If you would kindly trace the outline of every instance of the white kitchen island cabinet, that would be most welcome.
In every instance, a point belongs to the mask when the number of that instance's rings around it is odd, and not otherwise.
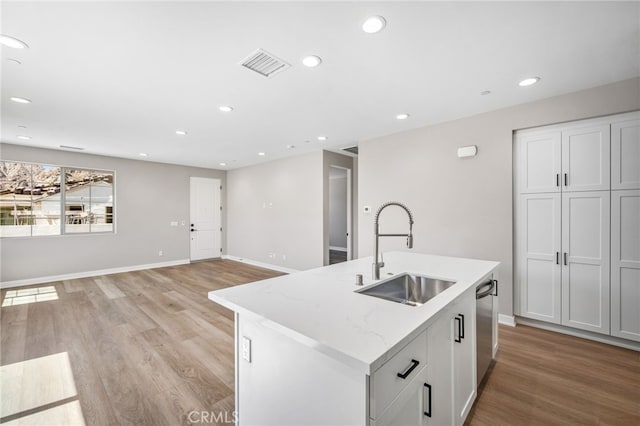
[[[371,269],[372,258],[366,258],[231,288],[210,292],[208,298],[233,310],[236,318],[236,409],[238,425],[462,425],[476,396],[475,317],[475,288],[495,272],[498,262],[451,258],[399,252],[386,254],[382,274],[386,277],[406,272],[455,281],[454,285],[422,305],[411,306],[354,292],[355,274],[364,274]],[[378,282],[365,279],[365,287]],[[464,316],[464,330],[460,315]]]

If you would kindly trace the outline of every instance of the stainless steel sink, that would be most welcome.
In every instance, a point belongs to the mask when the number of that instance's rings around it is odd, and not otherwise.
[[[412,306],[418,306],[425,303],[447,289],[454,285],[456,281],[450,281],[432,278],[424,276],[403,273],[384,280],[373,286],[361,290],[357,290],[357,292],[370,296],[376,297]]]

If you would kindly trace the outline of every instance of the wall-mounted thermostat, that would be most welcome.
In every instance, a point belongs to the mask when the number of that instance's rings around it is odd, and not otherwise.
[[[459,158],[472,157],[477,155],[477,146],[473,145],[474,146],[470,146],[462,147],[458,148],[457,155]]]

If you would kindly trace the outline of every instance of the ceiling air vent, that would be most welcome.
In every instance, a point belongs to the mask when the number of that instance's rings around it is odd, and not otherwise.
[[[241,62],[242,66],[248,69],[256,72],[266,77],[271,77],[291,67],[291,65],[262,49],[258,49]]]
[[[343,148],[343,150],[349,152],[353,154],[358,155],[358,146],[353,146],[351,147]]]

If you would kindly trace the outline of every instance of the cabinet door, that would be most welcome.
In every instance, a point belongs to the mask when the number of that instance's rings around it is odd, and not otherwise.
[[[475,312],[475,288],[454,305],[452,312],[455,316],[453,333],[454,338],[453,349],[453,388],[454,422],[455,426],[463,425],[476,397],[476,344],[475,339],[476,335]]]
[[[610,126],[608,124],[598,126],[567,130],[562,132],[562,191],[585,191],[606,190],[610,189]]]
[[[520,193],[541,193],[560,192],[561,152],[561,135],[560,131],[549,131],[530,134],[526,133],[519,135],[516,141],[517,145],[516,149],[518,153],[518,165],[520,172],[518,176]]]
[[[561,320],[561,269],[560,262],[561,240],[561,194],[556,194],[521,195],[519,219],[517,226],[517,238],[519,242],[519,260],[517,280],[520,291],[520,315],[530,318],[559,324]]]
[[[562,248],[563,256],[562,279],[562,324],[595,332],[609,334],[609,290],[609,275],[610,199],[610,191],[565,193],[562,197]]]
[[[634,191],[613,191],[612,195],[611,260],[612,264],[611,279],[611,335],[633,340],[640,341],[640,190]]]
[[[429,362],[427,366],[427,383],[429,387],[431,405],[429,410],[430,415],[427,419],[426,424],[432,426],[453,426],[452,382],[453,378],[453,362],[452,358],[453,342],[453,315],[447,310],[441,314],[437,322],[430,326],[428,333]]]
[[[612,124],[611,133],[611,163],[612,189],[640,189],[640,120],[631,120]]]
[[[424,414],[428,409],[429,389],[425,384],[427,381],[427,371],[425,367],[411,382],[411,383],[401,391],[393,402],[380,417],[371,423],[376,426],[421,426],[426,425],[427,416]]]

